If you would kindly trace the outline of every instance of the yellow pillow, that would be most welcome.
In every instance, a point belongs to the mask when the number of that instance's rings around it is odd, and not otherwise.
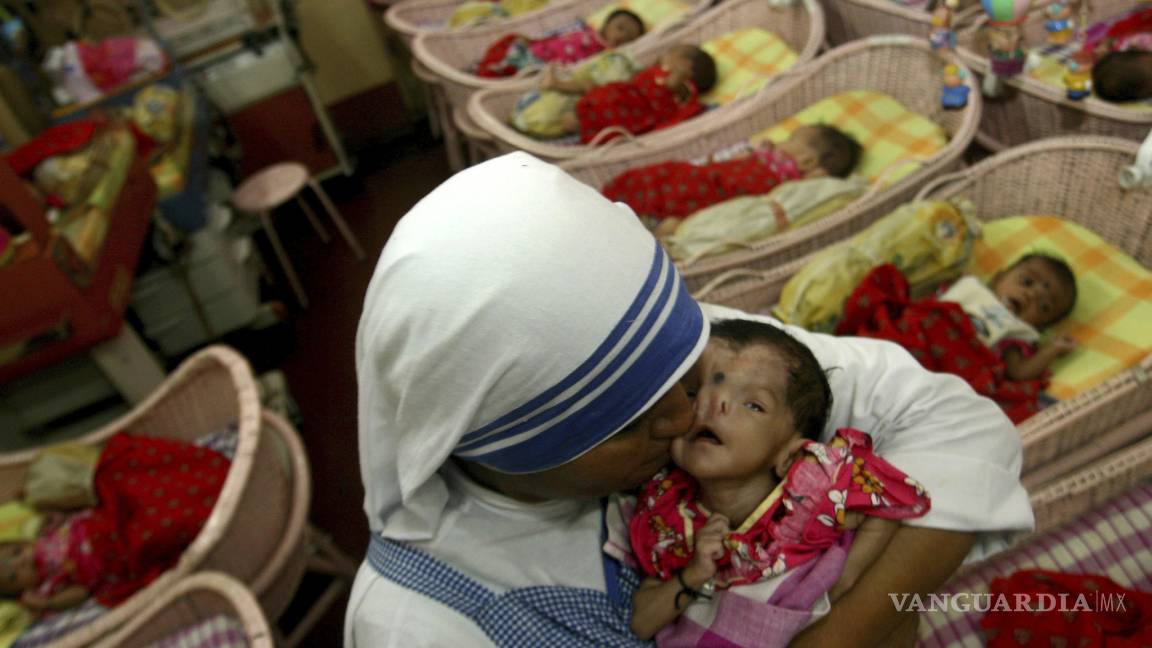
[[[599,28],[610,14],[618,9],[627,9],[639,15],[645,24],[646,33],[663,24],[674,20],[686,14],[694,7],[696,3],[683,0],[623,0],[604,5],[587,16],[586,22]]]
[[[701,45],[702,49],[710,54],[715,60],[717,69],[717,85],[702,98],[704,102],[714,104],[725,104],[754,92],[773,76],[792,67],[797,59],[797,55],[786,42],[773,33],[758,27],[749,27],[718,36]]]
[[[1027,253],[1044,253],[1067,261],[1077,278],[1078,301],[1070,317],[1047,330],[1045,334],[1067,334],[1079,340],[1080,348],[1055,363],[1049,392],[1058,399],[1067,399],[1135,365],[1152,351],[1152,272],[1093,232],[1075,223],[1052,216],[1015,216],[996,220],[983,225],[983,240],[975,245],[968,271],[986,281]]]
[[[785,285],[774,313],[781,320],[810,330],[831,332],[841,316],[844,301],[874,267],[887,263],[893,264],[903,272],[913,287],[939,282],[956,276],[967,262],[978,234],[969,203],[958,207],[948,202],[925,201],[907,203],[849,239],[828,247],[818,253]]]
[[[795,130],[803,125],[825,124],[838,128],[856,139],[864,149],[855,173],[874,181],[891,168],[886,177],[887,184],[894,182],[918,169],[921,165],[917,163],[910,163],[897,169],[893,164],[902,159],[930,157],[943,149],[948,144],[948,135],[942,127],[925,116],[910,110],[892,96],[872,90],[857,90],[840,93],[823,99],[751,138],[754,143],[767,139],[777,143],[783,142]]]

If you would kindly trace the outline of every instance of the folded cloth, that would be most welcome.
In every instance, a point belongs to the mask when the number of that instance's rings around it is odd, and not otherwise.
[[[909,283],[901,271],[891,264],[884,264],[873,269],[845,301],[843,317],[835,328],[838,335],[850,335],[888,340],[902,345],[926,368],[933,371],[952,373],[964,379],[977,392],[997,402],[1013,422],[1019,423],[1040,410],[1039,396],[1048,383],[1046,379],[1015,381],[1007,378],[1005,362],[981,341],[969,317],[958,303],[937,300],[932,297],[914,301],[910,298]]]

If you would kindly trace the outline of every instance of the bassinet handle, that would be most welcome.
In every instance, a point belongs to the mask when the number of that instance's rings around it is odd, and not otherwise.
[[[919,190],[915,196],[914,200],[918,201],[923,200],[930,194],[942,188],[946,185],[955,183],[969,178],[971,174],[970,169],[966,168],[956,171],[938,176],[927,183]]]
[[[737,268],[721,273],[708,282],[699,290],[692,294],[692,297],[698,301],[702,301],[711,293],[725,284],[738,279],[765,279],[768,273],[764,271],[756,271],[743,268]]]
[[[597,133],[587,144],[587,149],[571,159],[576,162],[590,162],[600,159],[610,151],[627,143],[642,148],[648,146],[645,142],[620,126],[610,126]],[[605,138],[617,133],[621,136],[604,142]]]

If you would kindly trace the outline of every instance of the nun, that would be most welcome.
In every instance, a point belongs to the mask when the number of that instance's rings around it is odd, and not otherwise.
[[[704,349],[711,319],[739,317],[776,321],[693,301],[664,251],[626,206],[610,202],[560,169],[518,152],[463,170],[429,194],[400,221],[382,253],[366,295],[356,340],[360,463],[371,535],[368,553],[357,575],[346,616],[345,645],[351,648],[445,646],[645,646],[629,632],[630,602],[638,577],[600,551],[604,537],[603,497],[635,487],[669,461],[669,444],[693,425],[692,405],[679,381]],[[900,527],[881,556],[837,601],[829,614],[798,637],[794,645],[889,645],[902,633],[910,639],[916,617],[895,610],[887,594],[933,592],[963,563],[1004,547],[1008,535],[1032,528],[1032,511],[1020,481],[1020,436],[998,407],[953,376],[928,372],[898,346],[882,341],[831,337],[784,327],[809,347],[828,371],[835,403],[822,440],[848,425],[872,434],[877,453],[924,484],[934,501],[931,512]]]

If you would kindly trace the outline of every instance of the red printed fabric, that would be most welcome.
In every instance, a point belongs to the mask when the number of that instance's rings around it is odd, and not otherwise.
[[[671,126],[691,118],[703,111],[704,108],[694,88],[685,102],[678,101],[675,92],[664,84],[668,73],[656,65],[642,71],[629,81],[614,82],[595,87],[583,96],[576,105],[581,141],[587,143],[603,130],[617,125],[635,136]],[[614,136],[607,137],[604,141],[613,140]]]
[[[738,196],[766,194],[783,182],[800,179],[802,176],[795,165],[773,165],[753,156],[696,166],[684,161],[670,161],[629,170],[613,178],[603,189],[603,194],[611,200],[628,204],[637,214],[662,220],[669,217],[685,217],[699,210]]]
[[[25,175],[43,161],[54,156],[71,153],[86,146],[93,136],[100,122],[92,120],[82,120],[49,127],[36,136],[7,155],[6,159],[16,175]]]
[[[754,583],[815,559],[840,539],[847,510],[895,520],[923,516],[930,508],[930,500],[917,482],[872,452],[871,437],[857,430],[844,427],[828,445],[809,441],[805,446],[806,457],[791,464],[781,496],[766,499],[740,528],[728,534],[714,581],[717,587]],[[669,580],[691,562],[695,546],[689,538],[705,525],[710,514],[699,502],[699,483],[681,468],[665,468],[641,487],[635,514],[629,523],[630,542],[637,562],[646,576]]]
[[[1134,648],[1152,646],[1152,594],[1125,588],[1104,577],[1090,574],[1072,574],[1036,569],[1017,571],[1007,578],[996,578],[990,585],[990,609],[981,620],[981,626],[987,630],[989,648],[1066,646],[1070,648]],[[1026,602],[1027,611],[1016,610],[1017,601]],[[997,601],[1004,601],[1003,607],[1012,609],[997,609]]]
[[[528,41],[526,37],[516,34],[510,34],[501,38],[489,47],[477,65],[476,70],[477,77],[494,78],[514,76],[519,72],[520,68],[515,59],[511,54],[512,49]]]
[[[1120,49],[1128,49],[1128,44],[1135,44],[1137,49],[1144,49],[1143,45],[1147,43],[1148,36],[1152,36],[1152,7],[1146,7],[1135,11],[1119,21],[1113,24],[1106,34],[1106,38],[1112,39]],[[1135,40],[1139,36],[1143,36],[1143,39]]]
[[[895,342],[907,349],[926,369],[957,375],[969,383],[975,391],[996,401],[1014,423],[1019,423],[1039,411],[1039,396],[1048,383],[1044,379],[1013,381],[1007,377],[1005,364],[1000,357],[981,342],[968,316],[958,304],[927,298],[914,302],[910,299],[908,281],[894,265],[886,264],[874,268],[857,287],[844,304],[844,315],[836,329],[836,334],[876,338]]]
[[[100,458],[93,481],[100,502],[92,511],[85,534],[91,550],[103,564],[102,573],[89,575],[81,581],[103,605],[116,605],[175,565],[184,551],[195,538],[212,511],[229,470],[230,461],[218,452],[175,440],[137,437],[119,433],[110,439]]]

